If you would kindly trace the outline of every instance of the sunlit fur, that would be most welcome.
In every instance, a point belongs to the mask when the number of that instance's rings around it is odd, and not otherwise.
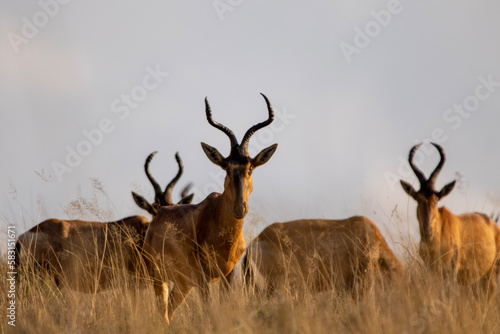
[[[269,101],[264,97],[268,106],[269,119],[249,129],[239,145],[232,130],[212,120],[210,107],[205,99],[207,119],[211,125],[224,132],[231,140],[231,154],[225,158],[214,148],[202,142],[202,147],[209,160],[226,171],[223,193],[212,193],[197,205],[181,205],[160,208],[150,225],[146,235],[144,249],[147,266],[153,282],[160,313],[168,323],[175,309],[179,306],[194,287],[199,287],[206,300],[208,293],[208,284],[223,278],[231,273],[244,252],[245,246],[243,231],[244,218],[248,211],[248,199],[253,187],[252,178],[252,170],[268,161],[276,150],[276,144],[263,150],[252,159],[248,154],[248,140],[255,131],[271,123],[274,117]],[[169,287],[168,282],[173,282],[173,288]]]
[[[356,216],[343,220],[333,220],[313,219],[299,220],[283,223],[275,223],[269,226],[254,239],[249,246],[243,262],[243,270],[247,282],[250,286],[258,272],[264,279],[264,288],[268,295],[281,288],[287,291],[319,291],[331,289],[346,289],[350,292],[356,292],[352,290],[372,281],[372,278],[399,279],[403,277],[404,273],[401,263],[389,247],[381,232],[373,222],[366,217]]]
[[[445,161],[444,152],[439,145],[434,144],[441,154],[441,163],[428,180],[424,179],[420,171],[413,165],[411,152],[409,159],[411,165],[421,182],[421,188],[418,192],[407,182],[401,181],[404,190],[417,201],[417,218],[419,222],[421,238],[419,253],[424,261],[437,272],[441,272],[446,276],[450,276],[461,284],[466,285],[479,282],[489,295],[493,295],[496,289],[497,281],[496,277],[498,262],[500,255],[500,228],[492,219],[485,214],[479,213],[468,213],[460,215],[455,215],[446,207],[438,208],[438,201],[452,191],[454,182],[447,185],[439,192],[434,190],[434,183],[438,173]],[[412,149],[413,153],[421,145],[418,145]]]

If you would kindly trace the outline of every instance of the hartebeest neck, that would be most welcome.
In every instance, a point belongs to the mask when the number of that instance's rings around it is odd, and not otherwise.
[[[219,209],[219,228],[226,228],[232,230],[235,234],[239,234],[242,230],[244,222],[244,218],[240,219],[235,218],[232,209],[235,204],[234,200],[233,200],[228,196],[227,192],[223,192],[217,199],[218,201],[217,206]]]
[[[421,232],[422,241],[427,243],[438,244],[440,243],[443,235],[450,235],[450,233],[453,233],[452,229],[452,222],[456,216],[446,207],[441,207],[434,212],[436,213],[430,215],[430,228],[432,233],[432,237],[428,240],[425,239]]]
[[[200,203],[201,209],[197,218],[197,237],[200,244],[205,242],[211,244],[215,247],[222,246],[217,244],[224,243],[225,245],[224,239],[229,243],[233,243],[242,232],[243,228],[244,219],[236,219],[233,215],[231,209],[233,202],[228,198],[227,194],[213,193]]]
[[[458,217],[450,211],[447,207],[443,206],[444,207],[439,208],[438,213],[439,222],[436,227],[440,228],[437,231],[438,235],[443,236],[444,234],[448,234],[453,233],[456,237],[460,237],[459,235],[455,235],[454,230],[458,227],[459,221]]]

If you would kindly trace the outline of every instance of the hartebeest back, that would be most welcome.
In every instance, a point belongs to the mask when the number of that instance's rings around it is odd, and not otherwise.
[[[76,220],[68,220],[48,219],[32,228],[20,236],[17,242],[17,263],[35,270],[43,268],[48,272],[58,286],[66,286],[74,290],[85,292],[94,292],[108,287],[117,275],[131,273],[136,274],[143,264],[141,253],[145,235],[150,222],[147,218],[140,216],[131,216],[118,221],[105,223]],[[164,195],[168,193],[156,192],[155,202],[167,201],[166,206],[171,202],[171,190],[182,173],[182,163],[176,154],[179,165],[179,173],[167,188],[170,192],[170,197]],[[149,173],[149,163],[156,152],[148,157],[145,164],[145,170],[156,191],[157,184]],[[134,199],[138,198],[147,203],[145,199],[134,193]],[[189,200],[193,198],[191,194],[182,200]]]
[[[384,237],[376,225],[368,218],[361,216],[357,216],[342,220],[307,219],[281,223],[274,223],[263,230],[251,243],[248,248],[242,264],[242,269],[247,285],[255,284],[256,288],[266,291],[269,296],[276,290],[283,288],[287,291],[319,291],[331,289],[346,289],[351,292],[359,291],[370,282],[382,279],[402,278],[404,272],[401,264],[388,245]],[[254,280],[256,272],[264,279],[264,288]]]
[[[446,274],[452,274],[461,284],[465,285],[480,281],[488,291],[490,295],[495,291],[497,282],[495,278],[500,252],[500,229],[490,217],[481,213],[468,213],[456,216],[446,207],[438,208],[438,201],[450,193],[453,189],[456,181],[451,182],[443,187],[440,191],[436,191],[435,186],[437,178],[445,162],[444,150],[440,145],[432,143],[437,149],[440,155],[440,161],[428,180],[416,166],[413,160],[415,153],[422,144],[418,144],[411,149],[409,155],[409,164],[417,177],[420,184],[420,190],[416,191],[409,183],[401,180],[401,184],[405,192],[417,201],[417,218],[419,222],[421,240],[419,248],[419,252],[423,260],[436,271]]]
[[[204,295],[208,294],[208,283],[218,280],[232,271],[246,248],[242,229],[245,217],[248,211],[248,199],[253,187],[252,174],[254,169],[266,163],[276,151],[277,143],[263,150],[253,158],[249,157],[248,146],[251,136],[258,130],[270,124],[275,117],[269,100],[263,95],[268,108],[268,119],[250,128],[245,134],[240,144],[231,130],[213,120],[210,105],[205,98],[206,117],[209,123],[226,134],[230,138],[231,148],[230,154],[226,159],[214,148],[201,142],[204,152],[211,161],[226,171],[223,193],[211,193],[201,203],[194,205],[180,205],[172,207],[163,207],[159,209],[150,226],[146,235],[144,251],[148,259],[147,264],[154,282],[154,289],[159,301],[160,313],[168,322],[174,311],[183,301],[193,287],[200,287]],[[174,283],[172,290],[169,289],[169,281]]]

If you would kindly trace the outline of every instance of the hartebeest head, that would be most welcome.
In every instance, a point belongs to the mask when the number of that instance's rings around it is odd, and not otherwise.
[[[248,198],[253,188],[252,173],[253,169],[266,163],[274,153],[277,147],[277,143],[264,149],[253,158],[249,158],[248,148],[250,137],[258,130],[272,123],[274,119],[274,113],[268,98],[262,93],[268,108],[268,119],[251,127],[245,134],[240,144],[232,130],[221,124],[216,122],[212,118],[212,113],[207,97],[205,100],[207,121],[214,127],[222,131],[229,137],[231,146],[231,151],[228,157],[224,158],[217,149],[202,142],[201,144],[204,151],[210,161],[224,169],[227,172],[224,187],[224,193],[227,193],[229,200],[233,204],[230,209],[233,216],[237,219],[243,219],[248,211]]]
[[[147,157],[144,167],[146,175],[153,186],[155,193],[154,203],[150,204],[144,197],[132,192],[133,199],[139,207],[147,211],[152,215],[155,216],[157,212],[157,209],[163,206],[173,205],[172,195],[172,191],[177,182],[180,178],[183,172],[183,164],[178,152],[176,153],[175,157],[178,164],[179,170],[177,174],[166,187],[164,192],[158,183],[151,174],[149,170],[149,165],[154,156],[156,155],[157,151],[155,151]],[[192,201],[194,194],[187,194],[192,184],[188,184],[183,190],[181,194],[181,199],[178,204],[188,204]]]
[[[428,179],[426,179],[422,171],[417,168],[413,160],[415,153],[422,144],[415,145],[410,151],[409,156],[409,163],[411,167],[418,179],[420,184],[420,190],[416,191],[410,184],[402,180],[400,180],[402,186],[406,193],[416,200],[418,204],[417,209],[417,216],[420,226],[420,232],[423,241],[430,241],[433,235],[433,225],[436,229],[438,223],[436,220],[439,215],[438,201],[447,195],[453,190],[456,181],[451,182],[443,187],[440,191],[435,191],[435,186],[437,178],[445,162],[445,154],[443,148],[439,145],[434,143],[430,143],[436,147],[440,155],[440,160],[437,166]]]

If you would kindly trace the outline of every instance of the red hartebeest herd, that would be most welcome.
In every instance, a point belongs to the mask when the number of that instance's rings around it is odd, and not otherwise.
[[[167,322],[193,288],[198,287],[204,297],[208,297],[209,283],[221,280],[226,288],[231,281],[233,271],[246,249],[243,231],[244,220],[249,210],[249,196],[253,188],[252,174],[254,169],[268,162],[277,149],[277,143],[264,149],[253,158],[249,156],[249,142],[253,133],[273,123],[274,113],[270,101],[262,94],[267,106],[268,115],[266,120],[251,127],[239,142],[231,129],[213,120],[210,105],[205,98],[205,113],[209,124],[227,135],[230,141],[230,155],[224,158],[215,147],[200,143],[207,158],[226,172],[223,193],[212,193],[197,204],[190,204],[194,194],[188,195],[189,185],[182,191],[180,202],[173,204],[172,191],[183,171],[182,161],[176,153],[179,172],[163,191],[149,171],[149,165],[156,152],[149,155],[144,166],[146,175],[154,189],[155,197],[153,204],[133,191],[133,199],[138,206],[153,215],[151,221],[139,215],[107,223],[72,220],[47,219],[20,236],[16,245],[16,265],[21,269],[29,269],[49,275],[57,286],[85,292],[93,292],[112,287],[113,279],[120,274],[129,277],[145,277],[150,281],[158,300],[158,309]],[[343,220],[305,219],[273,224],[264,229],[250,244],[242,262],[242,275],[247,283],[254,281],[257,273],[263,279],[261,289],[270,295],[281,288],[291,291],[319,291],[331,289],[360,292],[371,282],[393,284],[406,276],[403,266],[391,249],[376,224],[366,217],[355,216]],[[419,253],[425,264],[434,271],[465,285],[479,283],[490,297],[495,293],[500,273],[500,227],[487,215],[479,213],[454,214],[445,207],[438,208],[438,201],[453,190],[455,180],[438,191],[435,188],[436,180],[445,162],[443,147],[433,143],[442,158],[428,180],[412,160],[420,144],[410,150],[409,163],[420,184],[418,191],[401,179],[403,190],[417,202],[417,215],[421,237]]]

